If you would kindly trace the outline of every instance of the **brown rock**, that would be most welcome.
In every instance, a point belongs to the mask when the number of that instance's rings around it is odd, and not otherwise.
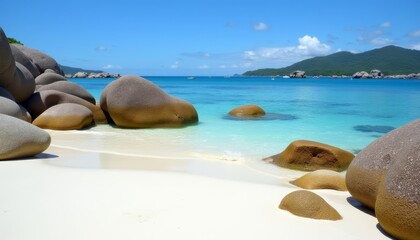
[[[36,77],[35,80],[36,85],[46,85],[59,81],[67,81],[67,79],[60,75],[56,73],[49,72],[45,72]]]
[[[165,127],[181,127],[190,124],[198,123],[198,115],[193,105],[188,102],[169,95],[162,90],[157,86],[148,80],[135,76],[128,75],[120,78],[110,83],[103,91],[100,100],[100,105],[102,109],[108,113],[117,126],[128,128],[142,128]]]
[[[341,191],[348,191],[345,182],[345,178],[339,173],[335,171],[329,170],[317,170],[312,172],[308,173],[301,177],[291,182],[291,183],[299,187],[306,189],[331,189]]]
[[[33,124],[41,128],[47,129],[62,130],[77,130],[82,129],[92,124],[93,120],[93,114],[89,109],[82,105],[71,103],[64,103],[62,104],[55,105],[49,108],[36,118],[33,122]]]
[[[308,218],[330,220],[338,220],[342,219],[341,215],[330,205],[320,196],[312,192],[304,190],[299,190],[291,193],[285,196],[280,203],[279,208],[290,212],[295,215]]]
[[[250,104],[248,105],[246,105],[238,107],[230,111],[229,114],[233,116],[240,117],[258,117],[263,116],[265,115],[265,111],[260,107],[256,105]]]
[[[107,123],[106,117],[104,113],[100,107],[89,102],[76,96],[71,95],[66,93],[54,90],[47,90],[39,92],[33,94],[30,99],[25,102],[24,106],[30,113],[34,119],[36,118],[46,110],[51,107],[59,104],[66,103],[75,103],[87,107],[93,114],[94,120],[96,124],[100,124]]]
[[[299,140],[291,143],[289,145],[284,151],[277,155],[270,157],[274,163],[282,167],[299,170],[310,171],[321,169],[328,169],[336,171],[342,171],[346,169],[354,157],[353,154],[344,150],[322,143],[304,140]]]

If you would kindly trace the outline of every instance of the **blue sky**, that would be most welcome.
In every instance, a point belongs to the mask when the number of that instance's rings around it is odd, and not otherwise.
[[[103,70],[113,73],[148,75],[229,75],[266,67],[283,67],[314,56],[322,56],[342,50],[356,52],[361,52],[391,44],[407,48],[420,50],[420,0],[354,0],[350,1],[332,0],[273,0],[243,1],[235,0],[184,0],[94,1],[41,1],[13,0],[3,4],[3,10],[0,16],[0,25],[9,37],[14,37],[30,47],[41,50],[55,58],[60,64],[82,68]]]

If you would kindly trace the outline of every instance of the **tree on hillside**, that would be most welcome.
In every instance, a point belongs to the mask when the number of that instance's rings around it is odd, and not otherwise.
[[[10,43],[14,43],[22,45],[24,44],[19,41],[13,38],[8,38],[8,42]]]

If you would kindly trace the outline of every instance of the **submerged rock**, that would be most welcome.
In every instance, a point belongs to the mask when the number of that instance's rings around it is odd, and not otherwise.
[[[198,122],[198,116],[197,112],[192,104],[184,100],[169,95],[153,83],[145,79],[136,76],[128,75],[120,78],[110,83],[103,91],[100,100],[100,105],[103,110],[109,114],[110,118],[114,121],[117,126],[127,128],[143,128],[166,127],[182,127],[190,124],[194,124]]]
[[[390,126],[371,125],[370,125],[358,125],[353,127],[356,131],[365,132],[372,132],[383,133],[387,133],[395,129],[394,127]]]
[[[229,116],[230,115],[238,117],[247,117],[245,118],[252,117],[260,117],[265,115],[266,114],[264,110],[262,108],[257,105],[251,104],[247,105],[245,105],[235,108],[229,112]]]
[[[345,178],[339,173],[335,171],[329,170],[318,170],[308,173],[301,177],[291,182],[293,184],[299,187],[306,189],[331,189],[341,191],[346,191],[347,189],[345,182]]]
[[[289,145],[284,151],[277,155],[270,157],[274,163],[282,167],[299,170],[310,171],[321,169],[328,169],[336,171],[342,171],[346,169],[355,156],[352,153],[333,146],[317,142],[304,140],[299,140],[291,143]]]
[[[303,217],[315,219],[332,220],[338,220],[342,219],[341,215],[330,205],[320,196],[312,192],[304,190],[298,190],[287,195],[283,198],[279,206],[279,208],[290,212],[295,215]]]

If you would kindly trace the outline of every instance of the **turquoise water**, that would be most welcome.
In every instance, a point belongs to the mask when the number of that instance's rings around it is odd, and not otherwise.
[[[200,77],[190,80],[185,77],[146,77],[170,94],[191,102],[196,107],[201,122],[197,125],[179,129],[146,129],[132,130],[129,134],[134,134],[174,139],[177,143],[187,145],[196,151],[229,156],[259,159],[279,153],[292,141],[300,139],[313,140],[333,145],[356,153],[383,134],[392,127],[396,128],[420,117],[420,80],[364,80],[315,78],[297,79],[286,79],[278,78],[274,80],[268,77]],[[275,119],[238,121],[228,118],[227,113],[232,109],[243,104],[257,104],[273,117],[283,113],[291,118]],[[114,79],[70,79],[86,88],[98,100],[104,87]],[[360,131],[354,128],[359,125],[378,126],[386,126],[378,132]]]

